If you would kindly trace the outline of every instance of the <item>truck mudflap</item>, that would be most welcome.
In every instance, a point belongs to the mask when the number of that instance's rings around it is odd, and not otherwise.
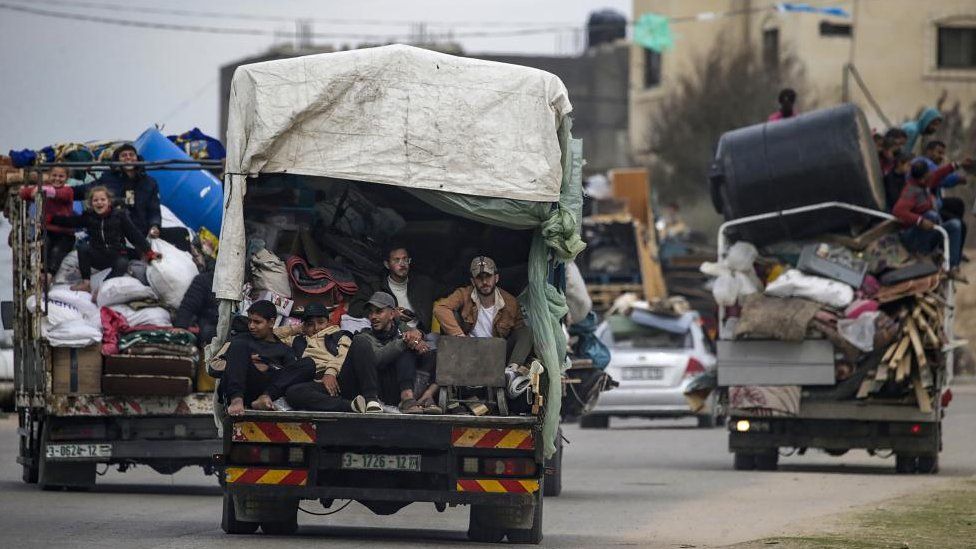
[[[121,396],[52,394],[45,397],[45,407],[48,414],[54,416],[137,416],[200,415],[213,416],[213,393],[193,393],[185,396],[155,396],[125,397]]]

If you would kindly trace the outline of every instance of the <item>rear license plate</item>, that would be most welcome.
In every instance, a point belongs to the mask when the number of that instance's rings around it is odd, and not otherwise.
[[[623,380],[645,381],[652,380],[662,380],[664,369],[660,367],[628,367],[630,368],[623,368],[622,375]]]
[[[92,458],[111,457],[112,453],[112,444],[50,444],[46,446],[46,458],[51,459],[79,459]]]
[[[421,455],[394,455],[372,454],[342,453],[341,469],[376,470],[407,471],[421,471],[420,467]]]

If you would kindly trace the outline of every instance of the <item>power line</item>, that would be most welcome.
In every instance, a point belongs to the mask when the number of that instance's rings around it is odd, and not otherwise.
[[[105,10],[143,14],[152,14],[215,19],[279,22],[292,22],[297,19],[336,25],[385,26],[401,26],[417,23],[413,21],[374,19],[369,18],[363,19],[308,17],[216,11],[181,9],[154,7],[150,6],[146,7],[108,2],[79,0],[30,0],[34,4],[40,3],[59,6]],[[436,26],[469,27],[533,27],[544,26],[575,25],[571,22],[515,21],[426,21],[428,25]]]

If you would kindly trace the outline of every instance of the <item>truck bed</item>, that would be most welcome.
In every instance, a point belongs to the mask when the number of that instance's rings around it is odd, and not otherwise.
[[[792,416],[777,416],[778,419],[794,418],[805,419],[876,421],[934,422],[939,420],[941,411],[937,406],[932,412],[926,413],[921,411],[913,404],[892,404],[876,402],[856,401],[837,401],[833,402],[815,401],[809,402],[801,401],[799,414]],[[770,417],[757,410],[732,408],[729,413],[731,417]]]

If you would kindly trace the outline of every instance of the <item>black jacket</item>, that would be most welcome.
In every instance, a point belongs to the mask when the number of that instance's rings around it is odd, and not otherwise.
[[[137,170],[134,178],[130,178],[121,170],[114,170],[104,174],[97,180],[91,183],[74,188],[75,196],[85,198],[92,187],[101,185],[107,187],[115,197],[117,203],[126,209],[134,225],[144,235],[148,234],[150,227],[154,226],[161,227],[161,214],[159,188],[155,179],[142,170]]]
[[[217,301],[212,290],[214,275],[214,270],[209,270],[196,275],[187,290],[173,318],[173,323],[175,327],[187,329],[196,322],[201,329],[207,326],[216,326],[219,314]]]
[[[113,208],[104,217],[88,209],[78,216],[54,216],[51,221],[62,226],[86,229],[89,236],[89,242],[93,249],[121,254],[125,253],[125,240],[127,239],[142,255],[150,251],[150,245],[144,233],[139,232],[126,213],[120,209]]]
[[[443,295],[444,291],[439,291],[432,279],[424,275],[411,273],[408,279],[407,294],[417,319],[419,329],[426,334],[430,332],[434,300]],[[364,317],[367,303],[372,294],[377,291],[382,291],[388,293],[396,298],[389,286],[388,276],[384,276],[379,280],[375,281],[371,284],[362,284],[357,292],[350,302],[349,309],[350,316],[359,317]]]
[[[273,370],[292,368],[299,365],[299,361],[296,356],[293,349],[276,338],[270,341],[258,340],[249,333],[245,333],[232,337],[230,346],[225,355],[227,362],[225,373],[222,379],[221,387],[227,404],[235,397],[244,397],[248,393],[249,377],[260,378],[256,384],[265,386],[270,383],[274,375],[271,371],[262,373],[255,370],[248,374],[252,364],[251,355],[257,354]]]
[[[895,204],[898,200],[906,183],[906,174],[898,174],[893,170],[884,176],[884,186],[886,202],[886,211],[891,212]]]

